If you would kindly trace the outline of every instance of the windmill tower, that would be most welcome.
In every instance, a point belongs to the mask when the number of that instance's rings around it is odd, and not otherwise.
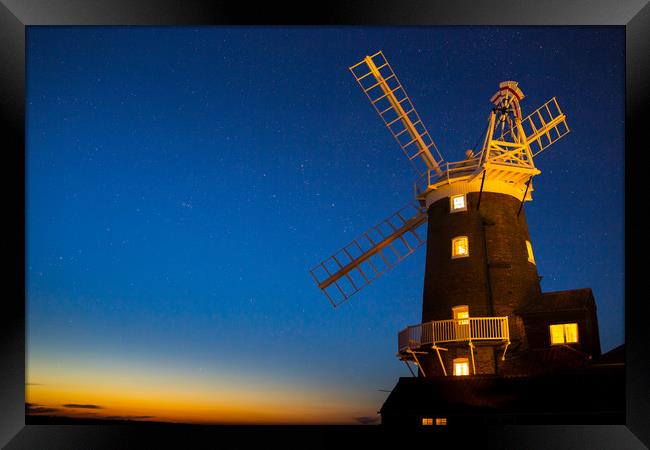
[[[565,117],[554,97],[523,119],[520,104],[524,96],[516,81],[503,81],[492,98],[486,133],[480,152],[466,151],[466,159],[455,162],[445,162],[389,63],[380,51],[350,67],[352,74],[418,174],[414,189],[416,202],[401,209],[310,270],[311,275],[335,308],[422,246],[427,247],[423,294],[422,323],[408,327],[398,333],[398,356],[411,369],[409,363],[416,365],[421,377],[456,375],[500,374],[508,372],[508,356],[528,349],[526,327],[519,311],[538,301],[542,296],[523,206],[524,202],[532,200],[532,178],[540,173],[532,159],[569,132]]]

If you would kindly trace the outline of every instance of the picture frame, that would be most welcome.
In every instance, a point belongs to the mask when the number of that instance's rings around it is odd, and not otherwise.
[[[650,399],[647,394],[648,376],[644,362],[648,360],[647,330],[642,321],[643,294],[637,291],[639,266],[634,261],[640,250],[630,245],[637,240],[632,213],[639,214],[640,207],[630,208],[631,198],[639,195],[631,184],[638,182],[641,165],[631,158],[641,153],[642,113],[647,108],[650,7],[646,1],[612,2],[600,0],[587,5],[583,2],[546,0],[521,2],[510,0],[498,3],[475,0],[414,2],[407,8],[402,1],[329,2],[296,6],[291,4],[258,6],[243,2],[224,2],[155,0],[86,2],[79,0],[46,1],[42,0],[3,0],[0,6],[1,65],[0,80],[4,149],[9,161],[8,200],[5,204],[5,216],[8,226],[9,286],[0,317],[2,334],[0,356],[4,368],[0,381],[0,402],[3,412],[0,421],[0,445],[10,448],[114,448],[126,445],[151,447],[153,441],[194,448],[201,442],[212,443],[225,438],[265,440],[272,435],[291,436],[295,431],[265,427],[203,427],[160,430],[153,428],[134,429],[116,426],[89,427],[25,425],[25,130],[25,27],[41,25],[105,25],[116,26],[149,25],[181,26],[186,25],[365,25],[439,26],[462,25],[568,25],[575,26],[608,25],[625,27],[626,39],[626,186],[625,247],[626,275],[625,328],[627,389],[625,426],[510,426],[486,430],[481,438],[506,448],[642,448],[650,443],[650,430],[647,426]],[[351,427],[301,427],[300,434],[366,437],[379,442],[383,432],[380,427],[361,428]],[[456,431],[449,429],[444,440]]]

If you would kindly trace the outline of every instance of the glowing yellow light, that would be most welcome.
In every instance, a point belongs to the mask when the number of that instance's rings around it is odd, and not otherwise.
[[[527,240],[526,243],[527,250],[528,256],[528,261],[534,264],[535,264],[534,255],[533,257],[532,247],[530,241]]]
[[[467,305],[463,305],[461,306],[457,306],[452,308],[454,321],[456,319],[458,325],[469,325],[469,311]]]
[[[422,425],[433,425],[433,419],[431,418],[422,418]]]
[[[565,341],[568,343],[577,343],[578,341],[578,332],[577,323],[571,323],[569,324],[565,324],[564,327]]]
[[[461,194],[460,195],[456,195],[451,197],[451,208],[452,212],[462,210],[466,210],[465,194]]]
[[[452,239],[452,258],[465,257],[469,256],[468,243],[468,238],[465,236],[461,236]]]
[[[550,325],[551,344],[578,343],[578,330],[577,323],[570,323],[568,324],[558,324]]]
[[[454,369],[453,372],[454,376],[464,376],[469,375],[469,363],[467,358],[455,358],[453,361],[453,365]]]
[[[551,344],[560,344],[564,343],[564,329],[563,325],[550,325]]]
[[[436,425],[442,426],[446,426],[447,424],[447,418],[436,418]]]

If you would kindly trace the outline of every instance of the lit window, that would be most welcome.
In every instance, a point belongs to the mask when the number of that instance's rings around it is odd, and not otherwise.
[[[462,211],[466,211],[467,209],[466,203],[466,199],[464,194],[460,194],[458,195],[454,195],[450,197],[451,205],[450,211],[453,212]]]
[[[422,425],[433,425],[433,419],[431,418],[422,418]]]
[[[463,305],[461,306],[457,306],[452,308],[453,316],[454,319],[458,325],[469,325],[469,311],[467,305]]]
[[[467,358],[455,358],[453,361],[453,372],[454,376],[462,376],[469,375],[469,362]]]
[[[550,325],[551,344],[563,344],[564,342],[564,326],[562,325]]]
[[[558,324],[550,325],[550,330],[551,344],[578,343],[578,328],[577,323],[570,323],[568,324]]]
[[[452,258],[456,258],[465,257],[469,256],[468,242],[468,238],[465,236],[461,236],[452,239]]]
[[[447,424],[447,418],[436,418],[436,425],[442,425],[446,426]]]
[[[532,247],[530,241],[527,240],[526,243],[527,250],[528,256],[528,261],[534,264],[535,264],[534,255],[533,257]]]
[[[569,324],[565,324],[564,333],[565,331],[565,341],[568,343],[577,343],[578,341],[578,328],[576,323],[573,323]]]

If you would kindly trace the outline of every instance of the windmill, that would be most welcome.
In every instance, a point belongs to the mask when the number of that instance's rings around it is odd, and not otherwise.
[[[515,81],[503,81],[490,100],[492,104],[482,147],[478,155],[469,149],[461,161],[445,162],[384,54],[380,51],[349,67],[359,85],[417,173],[414,189],[415,200],[363,234],[310,270],[311,275],[334,307],[339,306],[426,243],[426,260],[423,295],[422,323],[407,327],[398,334],[398,357],[408,365],[409,360],[417,366],[421,376],[497,373],[507,370],[506,351],[522,351],[527,348],[526,333],[517,309],[539,299],[541,291],[523,207],[524,202],[532,200],[532,178],[540,173],[532,159],[569,132],[566,119],[554,97],[522,119],[520,103],[525,96]]]

